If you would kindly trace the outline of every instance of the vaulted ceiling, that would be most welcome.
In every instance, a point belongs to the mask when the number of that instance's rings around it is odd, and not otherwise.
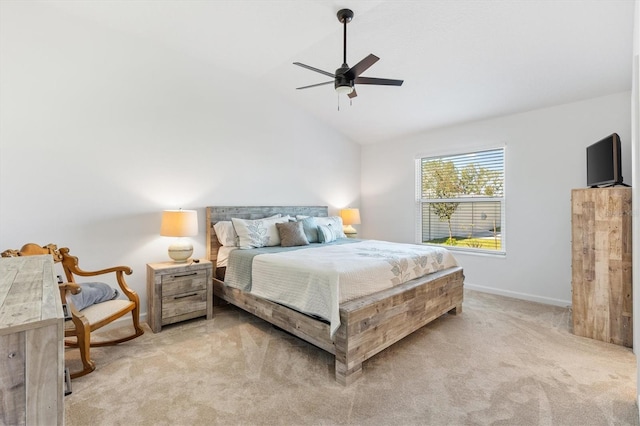
[[[631,90],[633,9],[633,0],[448,0],[404,1],[400,0],[334,1],[326,0],[134,1],[53,1],[48,4],[122,32],[135,34],[196,57],[228,72],[229,84],[256,83],[293,103],[358,143],[367,144],[450,125]],[[294,88],[330,80],[326,76],[292,65],[297,61],[332,72],[341,65],[343,29],[335,14],[341,8],[351,8],[356,15],[348,27],[347,61],[352,66],[371,52],[381,58],[362,76],[404,79],[402,87],[358,86],[358,96],[351,101],[344,95],[339,98],[331,84],[299,91]]]

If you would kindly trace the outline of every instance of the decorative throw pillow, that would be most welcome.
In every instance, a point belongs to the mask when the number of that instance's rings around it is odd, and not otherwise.
[[[338,216],[332,216],[328,217],[316,217],[317,225],[326,225],[331,224],[333,227],[333,231],[336,232],[336,238],[347,238],[343,231],[343,225],[342,218]]]
[[[214,230],[219,242],[224,246],[237,246],[238,242],[238,236],[235,230],[231,221],[221,221],[214,224]]]
[[[298,220],[302,225],[303,230],[309,243],[318,243],[318,228],[317,230],[318,225],[315,217],[307,217]]]
[[[66,298],[70,300],[76,308],[76,309],[81,310],[91,305],[115,299],[117,298],[119,294],[118,290],[113,288],[106,283],[96,282],[91,282],[87,283],[80,283],[81,291],[77,294],[67,294]]]
[[[342,218],[338,216],[320,217],[313,217],[302,215],[296,215],[296,219],[299,221],[309,218],[315,219],[317,225],[325,225],[332,224],[334,227],[334,231],[337,232],[337,238],[347,238],[343,231],[343,225]],[[310,242],[316,242],[309,239],[309,234],[308,233],[307,236]],[[304,232],[306,233],[306,228]]]
[[[303,224],[300,222],[288,222],[286,223],[276,223],[277,230],[278,230],[281,243],[281,246],[286,247],[308,245],[309,242],[304,232],[303,228]]]
[[[232,218],[232,222],[235,230],[238,236],[238,247],[241,249],[246,249],[280,245],[280,238],[276,227],[276,223],[284,223],[289,221],[289,216],[283,217],[275,217],[253,220],[249,220]]]
[[[326,225],[318,225],[318,242],[323,243],[327,243],[335,241],[338,237],[333,225],[334,224],[328,224]]]

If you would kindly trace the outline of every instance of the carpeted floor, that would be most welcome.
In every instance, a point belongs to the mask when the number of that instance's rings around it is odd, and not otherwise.
[[[333,356],[231,306],[215,308],[214,320],[195,320],[163,328],[157,335],[147,328],[144,336],[116,347],[92,349],[97,368],[92,374],[73,380],[73,393],[65,398],[65,420],[67,425],[336,425],[639,425],[636,399],[636,360],[630,349],[572,335],[570,310],[466,290],[462,316],[444,316],[365,362],[363,377],[347,388],[334,382]]]

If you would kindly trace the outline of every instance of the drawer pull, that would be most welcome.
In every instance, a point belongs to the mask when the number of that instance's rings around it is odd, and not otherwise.
[[[173,275],[173,277],[178,278],[190,276],[197,275],[197,272],[192,272],[194,273],[190,273],[178,275]]]
[[[188,294],[176,296],[174,296],[174,300],[190,297],[198,295],[198,293],[191,293],[193,294]]]

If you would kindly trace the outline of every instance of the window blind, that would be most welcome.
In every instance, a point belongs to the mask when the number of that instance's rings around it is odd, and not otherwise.
[[[504,148],[451,155],[420,158],[418,170],[419,176],[419,234],[423,243],[444,245],[449,248],[505,253],[504,240]]]

